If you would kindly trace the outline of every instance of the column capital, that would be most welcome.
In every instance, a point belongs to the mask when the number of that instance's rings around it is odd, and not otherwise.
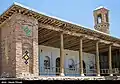
[[[112,46],[113,44],[113,42],[111,42],[107,45]]]
[[[63,31],[59,31],[60,35],[61,34],[65,33]]]
[[[80,35],[79,38],[81,39],[85,38],[85,35]]]
[[[96,43],[99,43],[100,41],[99,37],[98,39],[95,40]]]
[[[98,43],[100,42],[100,39],[96,39],[95,42]]]

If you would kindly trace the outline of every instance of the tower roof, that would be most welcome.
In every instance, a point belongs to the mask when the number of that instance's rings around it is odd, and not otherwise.
[[[109,9],[103,6],[100,6],[98,7],[94,10],[98,10],[103,8],[108,10]]]

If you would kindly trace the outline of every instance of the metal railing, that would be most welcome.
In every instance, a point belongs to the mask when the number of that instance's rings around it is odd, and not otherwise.
[[[60,75],[60,67],[40,67],[40,72],[39,70],[40,74],[40,75],[53,76],[59,75],[58,76]],[[64,72],[65,76],[80,76],[80,70],[82,69],[78,68],[64,68]],[[86,70],[84,69],[83,71],[86,77],[87,76],[96,76],[97,74],[97,73],[96,69],[90,69]],[[100,74],[104,75],[109,74],[110,74],[110,70],[108,69],[100,69]],[[111,74],[118,75],[120,74],[120,70],[118,68],[114,68],[114,70],[113,68],[111,72],[113,73]]]
[[[100,69],[100,73],[103,74],[108,74],[119,75],[120,73],[120,72],[119,68],[113,68],[112,70],[106,69]],[[111,73],[110,74],[110,72],[111,72]]]
[[[40,67],[40,75],[52,75],[50,76],[55,75],[59,75],[60,73],[60,67]]]

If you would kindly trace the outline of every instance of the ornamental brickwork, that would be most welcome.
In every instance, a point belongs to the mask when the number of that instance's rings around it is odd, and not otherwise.
[[[2,25],[0,29],[1,31],[1,38],[0,36],[1,44],[1,49],[2,53],[1,54],[2,58],[1,69],[2,76],[7,74],[10,77],[15,77],[19,76],[20,73],[26,73],[38,75],[38,21],[33,18],[28,17],[20,14],[14,14],[9,20]],[[27,56],[24,57],[24,56],[27,50]]]

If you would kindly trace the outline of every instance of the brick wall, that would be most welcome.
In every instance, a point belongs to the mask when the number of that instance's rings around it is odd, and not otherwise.
[[[2,74],[4,73],[8,73],[10,77],[16,77],[20,75],[22,72],[22,74],[26,73],[30,74],[34,74],[38,75],[38,23],[36,19],[19,14],[14,14],[10,19],[1,26],[1,38],[0,36],[1,42],[1,48],[2,54],[1,52],[2,62],[2,69],[1,67]],[[29,58],[27,62],[28,62],[26,65],[25,60],[23,57],[25,55],[25,51],[29,52],[28,53]],[[29,33],[28,31],[29,29]]]
[[[16,73],[18,73],[18,74],[22,72],[24,73],[28,72],[26,73],[34,74],[38,75],[38,24],[37,20],[36,20],[33,18],[29,18],[25,16],[21,15],[16,15],[16,19],[17,19],[15,26],[19,27],[18,28],[16,31]],[[28,60],[28,64],[25,64],[25,60],[22,58],[26,50],[29,52],[30,59]],[[29,36],[25,33],[24,28],[26,28],[26,27],[32,32],[29,35]]]
[[[1,75],[4,76],[8,75],[8,74],[13,77],[15,76],[15,35],[14,28],[12,26],[14,22],[10,17],[9,20],[8,20],[1,26],[0,31],[1,31],[0,35],[0,39],[1,47],[0,45],[1,52],[0,57],[1,55],[1,65],[2,63],[1,68]]]

